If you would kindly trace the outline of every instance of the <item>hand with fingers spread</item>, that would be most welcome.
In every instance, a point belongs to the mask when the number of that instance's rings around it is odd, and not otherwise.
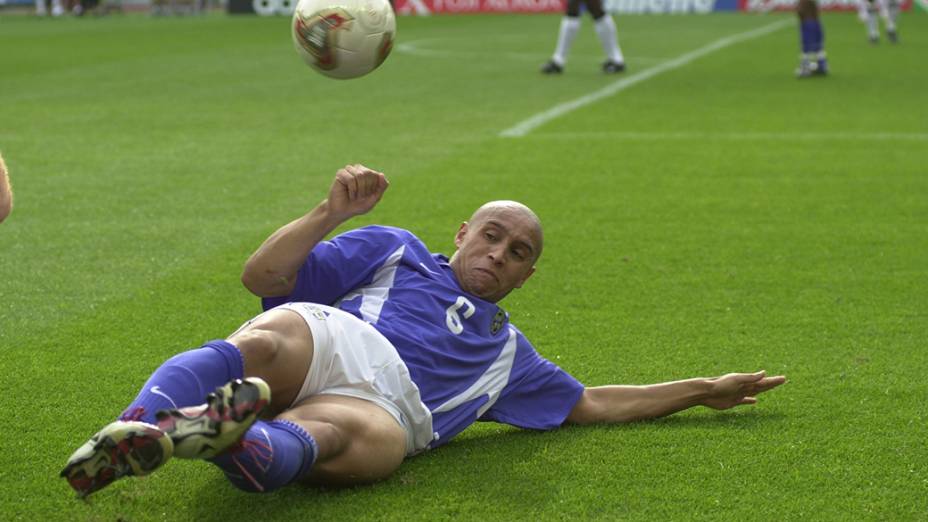
[[[575,424],[609,423],[626,422],[657,418],[700,405],[721,410],[728,409],[739,405],[756,403],[756,396],[786,382],[786,376],[767,377],[764,371],[753,373],[732,373],[713,378],[697,378],[646,385],[612,385],[587,387],[566,421]]]
[[[786,382],[786,376],[766,377],[766,371],[761,371],[754,373],[732,373],[709,380],[711,387],[707,398],[701,403],[705,406],[720,410],[728,409],[739,405],[750,404],[755,404],[757,395],[776,387]]]
[[[364,214],[371,210],[380,200],[389,185],[388,181],[383,173],[368,168],[360,164],[346,166],[338,171],[329,191],[328,202],[328,211],[342,221],[358,215]]]

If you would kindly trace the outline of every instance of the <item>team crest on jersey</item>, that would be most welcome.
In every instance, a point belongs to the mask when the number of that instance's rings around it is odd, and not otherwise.
[[[494,335],[499,332],[505,322],[506,316],[505,312],[501,308],[495,315],[492,321],[490,329],[492,335]]]
[[[317,66],[324,70],[330,70],[336,67],[334,50],[339,30],[346,28],[353,21],[353,17],[343,9],[335,7],[330,9],[319,11],[309,16],[302,16],[295,17],[295,31],[300,35],[298,42],[302,48],[316,59]]]

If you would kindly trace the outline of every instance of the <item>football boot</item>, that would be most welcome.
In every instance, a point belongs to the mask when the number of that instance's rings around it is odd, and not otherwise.
[[[106,426],[72,454],[60,475],[64,477],[81,498],[107,486],[119,478],[126,476],[141,476],[149,474],[164,464],[173,454],[173,442],[164,432],[151,424],[135,421],[116,421]]]
[[[214,457],[237,443],[269,403],[271,394],[270,388],[265,381],[254,376],[244,379],[236,379],[218,388],[207,396],[205,404],[177,409],[162,410],[157,413],[157,426],[173,440],[174,456],[187,459],[206,459]]]
[[[626,68],[625,64],[620,62],[610,60],[602,63],[602,71],[607,74],[613,74],[623,72]]]
[[[540,70],[541,73],[546,75],[557,74],[561,74],[564,70],[563,66],[556,63],[555,61],[551,60],[544,64]]]

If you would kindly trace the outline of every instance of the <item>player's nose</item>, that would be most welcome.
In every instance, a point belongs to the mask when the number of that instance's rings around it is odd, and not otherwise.
[[[504,246],[498,245],[491,248],[488,253],[488,256],[494,264],[499,265],[503,265],[505,258]]]

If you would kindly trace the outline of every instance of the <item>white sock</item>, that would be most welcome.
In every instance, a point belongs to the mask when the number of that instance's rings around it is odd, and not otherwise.
[[[580,27],[580,17],[571,17],[565,16],[561,21],[556,49],[552,59],[556,63],[562,67],[566,64],[570,49]]]
[[[896,27],[896,22],[899,11],[899,5],[895,2],[891,2],[887,10],[886,25],[888,31],[895,31]]]
[[[875,13],[869,13],[866,21],[868,32],[868,36],[872,38],[878,38],[879,32],[878,25],[879,21]]]
[[[624,58],[618,43],[616,27],[611,15],[607,14],[595,21],[594,26],[596,32],[602,45],[602,47],[608,59],[614,62],[620,63],[624,63]]]

